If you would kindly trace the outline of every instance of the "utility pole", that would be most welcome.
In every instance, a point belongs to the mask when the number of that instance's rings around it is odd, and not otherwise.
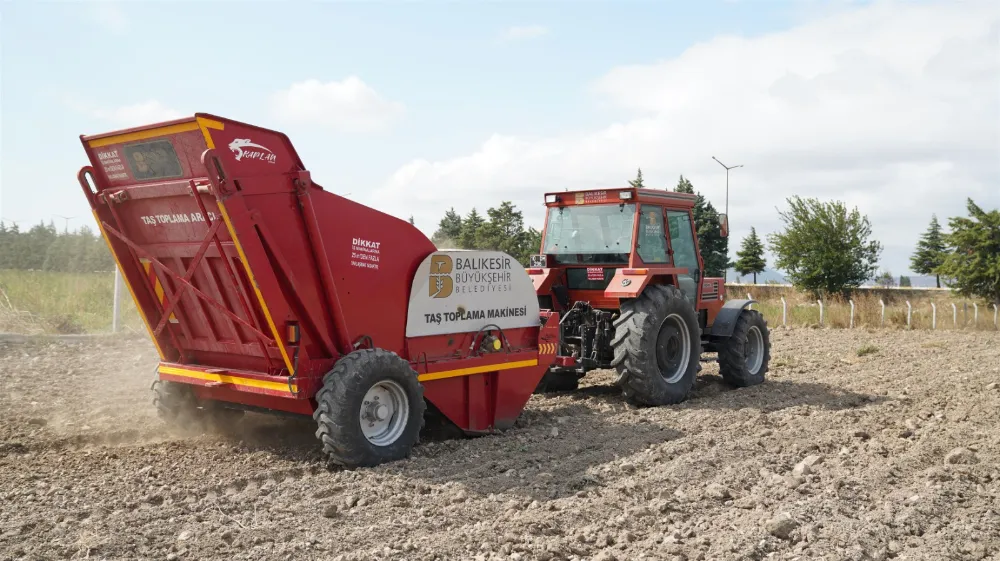
[[[728,212],[729,178],[729,171],[736,168],[743,167],[743,164],[732,166],[727,166],[720,161],[713,155],[712,158],[726,169],[726,189],[725,210],[726,220],[729,220]],[[724,282],[728,282],[728,266],[724,272]],[[731,222],[730,224],[730,232],[731,230]],[[727,260],[728,262],[728,255]]]
[[[726,190],[725,213],[728,218],[728,205],[729,183],[729,170],[742,167],[744,166],[742,164],[733,166],[727,166],[720,161],[713,155],[712,158],[726,169]]]
[[[56,217],[63,218],[65,221],[65,230],[68,234],[68,221],[76,217],[68,217],[56,214],[52,215]]]

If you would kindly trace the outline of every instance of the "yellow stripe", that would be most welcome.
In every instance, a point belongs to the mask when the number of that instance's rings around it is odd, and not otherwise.
[[[235,376],[224,374],[210,373],[177,368],[176,367],[160,366],[158,369],[159,373],[213,382],[265,389],[277,391],[282,391],[292,393],[298,390],[297,384],[291,384],[291,392],[287,383],[266,381]]]
[[[161,283],[154,271],[154,291],[162,307],[165,304],[165,293]],[[140,261],[143,266],[148,277],[151,267],[151,261],[141,258]],[[173,311],[168,319],[172,322],[177,323],[178,321]]]
[[[131,284],[125,276],[120,262],[111,245],[110,240],[95,209],[93,214],[105,241],[116,263],[123,278],[124,283],[128,289],[138,312],[146,328],[150,338],[156,347],[161,360],[166,360],[166,357],[157,339],[153,335],[152,327],[137,298]]]
[[[531,359],[522,361],[474,367],[424,374],[418,376],[418,380],[422,382],[427,381],[455,377],[472,375],[482,373],[534,366],[538,364],[537,359]]]
[[[108,145],[146,139],[166,135],[198,130],[201,126],[196,122],[191,122],[187,123],[181,123],[164,127],[160,127],[152,129],[120,134],[88,141],[89,147],[96,148]]]
[[[273,321],[261,292],[249,266],[248,261],[236,234],[223,202],[219,199],[217,202],[220,212],[232,238],[241,260],[258,299],[273,336],[290,374],[294,375],[294,370],[291,362],[283,344],[282,339]]]
[[[217,121],[201,117],[197,117],[197,122],[202,132],[206,142],[206,146],[210,149],[214,149],[215,146],[208,129],[224,130],[224,123]]]

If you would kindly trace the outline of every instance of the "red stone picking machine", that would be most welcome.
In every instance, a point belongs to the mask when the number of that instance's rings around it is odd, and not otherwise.
[[[732,304],[702,306],[713,289],[721,300],[722,284],[698,284],[699,316],[680,307],[689,303],[673,287],[685,282],[686,269],[651,264],[635,268],[646,247],[616,251],[611,261],[565,243],[579,236],[561,226],[575,222],[581,209],[594,209],[594,232],[609,240],[601,208],[635,216],[618,220],[626,246],[645,223],[639,218],[642,190],[606,191],[602,197],[633,197],[587,206],[592,195],[577,195],[566,208],[551,196],[545,246],[556,248],[527,270],[506,253],[493,251],[440,251],[413,225],[335,194],[314,183],[287,136],[279,132],[207,114],[80,138],[91,163],[77,177],[158,353],[152,400],[165,421],[179,423],[235,420],[248,411],[312,416],[322,448],[333,462],[347,466],[370,466],[407,457],[416,443],[429,407],[470,435],[510,428],[544,377],[577,378],[591,368],[625,365],[627,396],[645,395],[647,379],[631,371],[657,364],[649,349],[687,342],[682,358],[697,363],[698,316],[715,322],[709,344],[738,337],[744,310]],[[621,333],[608,339],[609,317]],[[668,402],[655,396],[639,400],[650,404]],[[642,334],[653,327],[669,335]],[[690,209],[690,200],[682,199],[679,208]]]
[[[554,357],[558,346],[558,313],[539,311],[536,293],[524,267],[502,252],[440,251],[413,225],[329,192],[313,181],[288,138],[282,133],[211,115],[198,114],[189,118],[80,138],[92,165],[80,169],[78,180],[159,354],[152,398],[161,416],[172,422],[231,420],[253,410],[313,416],[323,449],[334,462],[349,466],[368,466],[405,457],[417,441],[427,407],[432,407],[470,435],[511,427]]]

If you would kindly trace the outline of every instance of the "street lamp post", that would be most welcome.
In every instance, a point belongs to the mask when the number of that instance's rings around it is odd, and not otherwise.
[[[727,222],[729,221],[728,210],[729,179],[729,171],[736,168],[743,167],[743,165],[727,166],[720,161],[713,155],[712,158],[726,169],[726,188],[725,213]],[[728,282],[728,267],[725,268],[724,275],[724,282]],[[731,231],[731,222],[729,226]],[[728,262],[728,255],[727,260]]]
[[[726,191],[725,212],[728,219],[728,204],[729,182],[729,170],[742,167],[744,166],[742,164],[733,166],[727,166],[717,159],[716,157],[712,156],[712,158],[726,169]]]

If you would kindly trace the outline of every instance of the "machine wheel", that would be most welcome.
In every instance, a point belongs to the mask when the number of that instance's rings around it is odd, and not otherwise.
[[[153,403],[156,408],[157,414],[161,419],[171,425],[188,427],[202,416],[198,407],[198,403],[189,386],[174,382],[162,380],[155,380],[152,386],[153,396]]]
[[[153,384],[153,402],[159,417],[170,425],[186,429],[205,428],[227,428],[241,419],[244,415],[244,411],[231,409],[214,402],[200,402],[194,395],[189,385],[163,380],[156,380]]]
[[[738,318],[731,336],[717,344],[720,373],[726,382],[736,387],[746,387],[763,383],[768,368],[770,356],[770,348],[769,333],[766,320],[759,311],[744,309]]]
[[[614,354],[613,364],[619,375],[619,383],[627,400],[636,405],[656,406],[679,403],[686,399],[693,385],[698,370],[701,349],[700,330],[695,310],[676,287],[669,285],[653,285],[646,288],[638,298],[622,303],[620,317],[615,320],[616,335],[612,343]]]
[[[418,375],[407,362],[394,353],[381,349],[366,349],[353,352],[341,358],[330,372],[324,376],[323,385],[316,396],[317,406],[313,416],[318,425],[316,436],[321,440],[323,449],[332,462],[347,467],[368,467],[408,457],[417,441],[423,425],[426,405],[423,399],[423,387],[418,380]]]
[[[580,377],[574,373],[546,371],[533,393],[538,394],[545,393],[575,391],[579,386]]]

